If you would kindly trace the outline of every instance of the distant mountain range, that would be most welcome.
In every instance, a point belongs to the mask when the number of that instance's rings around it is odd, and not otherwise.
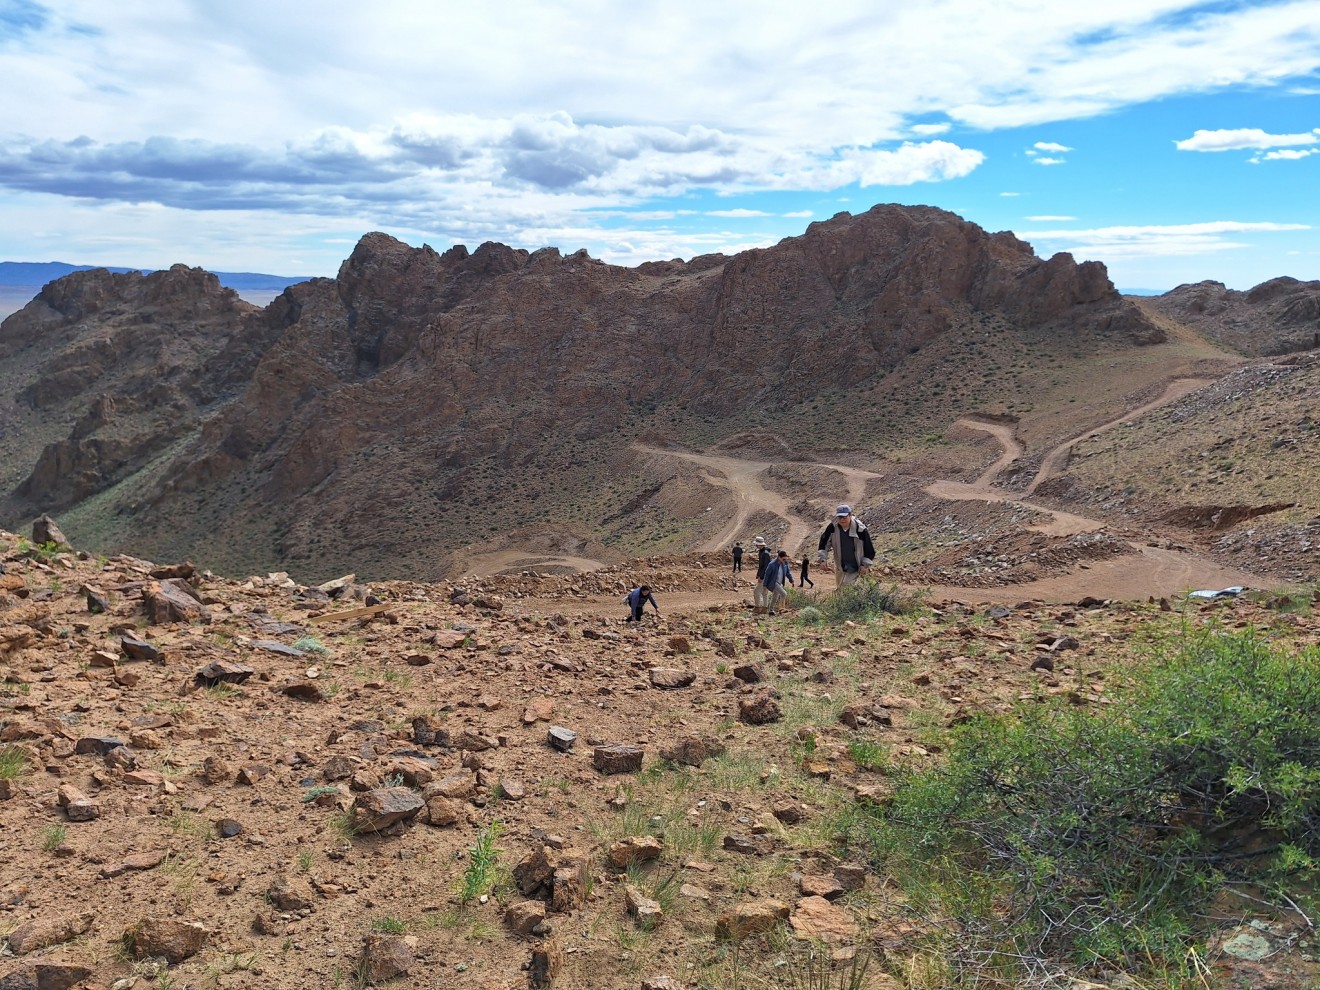
[[[122,267],[77,265],[57,262],[38,263],[0,261],[0,286],[32,286],[39,287],[74,272],[90,270],[101,267],[115,273],[140,272],[146,274],[154,270]],[[222,285],[237,290],[268,290],[279,291],[291,285],[308,280],[308,276],[283,276],[245,272],[214,272]]]

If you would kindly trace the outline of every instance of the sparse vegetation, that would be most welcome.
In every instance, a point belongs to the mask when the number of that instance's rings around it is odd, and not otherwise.
[[[468,865],[458,885],[456,892],[461,904],[466,904],[490,893],[498,878],[497,870],[500,851],[495,844],[504,829],[500,821],[495,820],[481,829],[474,844],[468,850]]]
[[[67,828],[59,823],[45,827],[42,833],[42,850],[48,852],[53,851],[63,845],[67,837]]]
[[[878,861],[897,876],[914,903],[959,920],[937,951],[960,972],[1021,977],[1063,955],[1082,965],[1101,963],[1176,971],[1187,965],[1189,944],[1202,932],[1207,904],[1225,884],[1246,884],[1287,907],[1315,881],[1320,843],[1320,728],[1313,716],[1320,702],[1320,656],[1314,648],[1293,652],[1271,646],[1249,632],[1230,634],[1214,629],[1189,635],[1184,643],[1141,666],[1128,668],[1123,703],[1098,712],[1065,704],[1025,706],[1011,716],[981,715],[951,731],[948,763],[929,770],[901,771],[891,805],[875,809],[867,832]]]
[[[7,745],[0,749],[0,780],[13,780],[29,772],[31,768],[31,760],[28,752],[19,746]]]

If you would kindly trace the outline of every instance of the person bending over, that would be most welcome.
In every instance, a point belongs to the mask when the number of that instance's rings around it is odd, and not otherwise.
[[[624,599],[625,603],[629,605],[630,609],[629,622],[638,622],[642,620],[644,606],[648,600],[658,617],[660,613],[656,602],[649,585],[644,584],[632,589]]]

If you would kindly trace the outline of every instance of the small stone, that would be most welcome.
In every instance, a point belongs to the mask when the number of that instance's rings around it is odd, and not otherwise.
[[[92,821],[99,817],[100,811],[99,804],[71,785],[62,783],[57,790],[57,804],[64,809],[69,820],[76,822]]]
[[[282,690],[285,695],[294,698],[311,702],[320,702],[324,700],[324,692],[318,683],[313,680],[303,680],[288,685]]]
[[[547,738],[549,745],[563,752],[567,752],[571,750],[577,738],[577,733],[569,729],[553,725],[548,731]]]
[[[801,877],[799,881],[799,890],[803,895],[821,897],[827,900],[834,900],[846,893],[843,886],[836,877],[807,874]]]
[[[558,977],[563,966],[564,954],[557,941],[549,940],[540,944],[533,950],[528,968],[530,985],[537,990],[550,987]]]
[[[768,691],[759,691],[743,697],[739,699],[739,714],[740,720],[747,724],[759,725],[772,723],[782,719],[782,710],[772,694]]]
[[[229,818],[223,818],[218,820],[215,824],[216,831],[220,838],[225,839],[234,838],[240,835],[244,830],[242,824],[235,819]]]
[[[375,984],[407,974],[416,962],[416,956],[407,938],[395,935],[372,933],[365,937],[362,953],[359,962],[360,971],[368,984]]]
[[[663,911],[660,904],[655,900],[645,896],[639,889],[632,884],[624,884],[625,905],[628,913],[635,918],[639,926],[647,931],[653,928],[663,919]]]
[[[715,930],[717,938],[739,941],[748,935],[769,931],[779,922],[789,919],[790,905],[778,900],[768,898],[736,905],[734,909],[720,916],[716,921]]]
[[[772,808],[772,815],[780,822],[791,825],[801,822],[806,816],[802,805],[796,802],[786,801],[775,804]]]
[[[671,762],[692,766],[700,766],[705,760],[722,755],[726,750],[725,744],[713,736],[684,735],[670,745],[661,749],[660,754],[662,758]]]
[[[762,683],[768,681],[768,675],[763,664],[755,662],[735,666],[732,671],[735,678],[749,684]]]
[[[504,924],[514,933],[520,935],[531,935],[546,920],[546,911],[545,904],[538,900],[529,900],[511,904],[506,911],[504,917]]]
[[[102,757],[106,756],[111,750],[125,745],[123,740],[113,737],[99,737],[91,736],[78,739],[74,748],[75,753],[81,755],[94,755]]]
[[[69,941],[88,931],[95,916],[89,912],[76,916],[45,920],[37,919],[23,924],[11,931],[7,937],[9,947],[15,955],[22,955]]]
[[[848,912],[819,896],[807,896],[799,901],[790,919],[791,926],[800,938],[818,940],[833,944],[846,944],[856,939],[858,932],[856,926]]]
[[[207,931],[201,924],[174,918],[150,916],[144,918],[127,934],[131,942],[134,954],[138,958],[162,956],[172,963],[177,963],[194,955],[201,950],[207,939]]]
[[[607,857],[611,865],[619,869],[625,869],[634,864],[658,859],[664,851],[664,842],[660,839],[650,835],[628,837],[612,844],[608,850]]]

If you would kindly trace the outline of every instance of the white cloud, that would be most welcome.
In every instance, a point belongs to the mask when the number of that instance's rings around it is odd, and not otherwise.
[[[782,217],[793,219],[803,219],[812,217],[815,213],[810,210],[800,210],[781,214]]]
[[[238,213],[343,231],[349,223],[421,232],[435,241],[485,236],[526,244],[531,232],[592,230],[594,214],[647,207],[636,223],[665,223],[665,198],[773,191],[844,194],[851,185],[899,187],[966,177],[986,160],[983,151],[936,138],[961,123],[989,130],[1093,117],[1158,99],[1230,89],[1305,90],[1320,70],[1320,0],[1214,3],[1199,0],[1118,0],[1092,5],[1025,0],[1001,6],[960,0],[874,7],[855,0],[812,8],[789,0],[730,0],[725,4],[637,4],[624,11],[596,2],[455,5],[393,0],[371,5],[329,0],[308,18],[306,5],[237,0],[214,4],[185,0],[24,0],[19,9],[35,11],[0,44],[0,78],[24,80],[24,98],[7,101],[0,131],[0,188],[17,197],[51,197],[73,210],[152,202],[223,218]],[[1058,164],[1066,146],[1043,141],[1031,149],[1038,164]],[[620,252],[654,242],[637,233]]]
[[[1035,215],[1025,217],[1026,220],[1033,222],[1068,222],[1076,220],[1076,216],[1056,215]]]
[[[1009,198],[1021,197],[1019,196],[1023,195],[1019,192],[1005,191],[1007,192],[1000,192],[998,196]]]
[[[1054,250],[1066,251],[1080,257],[1098,259],[1133,257],[1163,257],[1173,255],[1193,255],[1249,247],[1248,243],[1233,239],[1229,236],[1311,230],[1307,224],[1264,222],[1213,221],[1200,223],[1178,225],[1116,226],[1084,230],[1043,230],[1014,232],[1023,240],[1051,244]]]
[[[1048,142],[1042,141],[1034,143],[1033,148],[1038,151],[1054,153],[1066,153],[1075,149],[1053,142]]]
[[[759,218],[773,215],[763,211],[741,208],[734,209],[714,211],[707,211],[705,215],[714,217],[725,218]]]
[[[1042,156],[1032,159],[1034,164],[1045,166],[1061,165],[1066,163],[1066,159]]]
[[[1272,160],[1296,160],[1320,153],[1320,148],[1310,148],[1308,149],[1285,149],[1270,151],[1262,155],[1258,155],[1248,160],[1254,163]]]
[[[1314,131],[1290,134],[1271,134],[1259,128],[1240,128],[1242,129],[1196,130],[1191,138],[1175,141],[1175,147],[1181,151],[1215,152],[1245,149],[1263,149],[1320,143],[1320,128]]]

